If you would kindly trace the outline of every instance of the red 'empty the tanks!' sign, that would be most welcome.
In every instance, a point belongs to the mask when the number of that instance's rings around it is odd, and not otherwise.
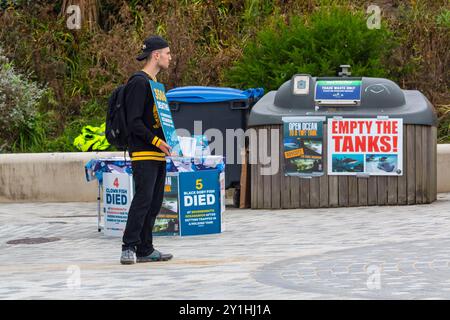
[[[403,133],[402,119],[384,119],[362,118],[353,118],[351,119],[328,119],[328,174],[333,175],[355,175],[359,173],[374,175],[402,175],[402,141]]]

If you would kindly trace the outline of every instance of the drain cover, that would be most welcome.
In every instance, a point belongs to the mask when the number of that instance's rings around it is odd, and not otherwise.
[[[42,238],[27,238],[12,240],[8,241],[7,244],[39,244],[43,243],[52,242],[60,240],[60,238],[54,237],[45,238],[41,237]]]

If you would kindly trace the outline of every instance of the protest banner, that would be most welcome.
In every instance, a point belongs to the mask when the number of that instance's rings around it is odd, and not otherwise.
[[[109,173],[105,172],[103,175],[103,190],[104,208],[103,206],[104,214],[104,233],[108,236],[122,236],[125,229],[128,213],[133,195],[132,180],[132,176],[126,173]]]
[[[284,176],[318,176],[323,175],[323,127],[322,123],[325,118],[321,117],[282,117],[283,122],[284,170]]]
[[[179,143],[178,138],[172,116],[169,106],[167,98],[165,94],[165,89],[163,84],[150,80],[151,89],[155,104],[158,115],[164,135],[166,143],[175,151],[179,151]]]
[[[403,174],[402,151],[403,124],[402,119],[355,118],[341,119],[334,119],[328,118],[328,175],[352,175],[363,174],[387,176],[390,175],[399,176]]]
[[[180,220],[180,236],[217,233],[221,233],[221,196],[219,180],[219,170],[206,170],[195,172],[184,172],[179,174],[179,198]]]

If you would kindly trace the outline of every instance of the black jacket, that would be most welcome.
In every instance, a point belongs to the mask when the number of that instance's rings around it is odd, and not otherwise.
[[[164,138],[163,132],[154,101],[149,81],[143,76],[134,76],[128,82],[125,89],[125,100],[128,130],[129,134],[128,141],[128,148],[132,161],[141,160],[150,160],[165,161],[164,154],[158,147]]]

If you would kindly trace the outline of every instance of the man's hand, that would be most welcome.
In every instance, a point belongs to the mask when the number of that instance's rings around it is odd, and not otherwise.
[[[164,152],[166,156],[171,156],[171,148],[167,143],[162,140],[159,142],[161,142],[158,148],[163,152]]]

